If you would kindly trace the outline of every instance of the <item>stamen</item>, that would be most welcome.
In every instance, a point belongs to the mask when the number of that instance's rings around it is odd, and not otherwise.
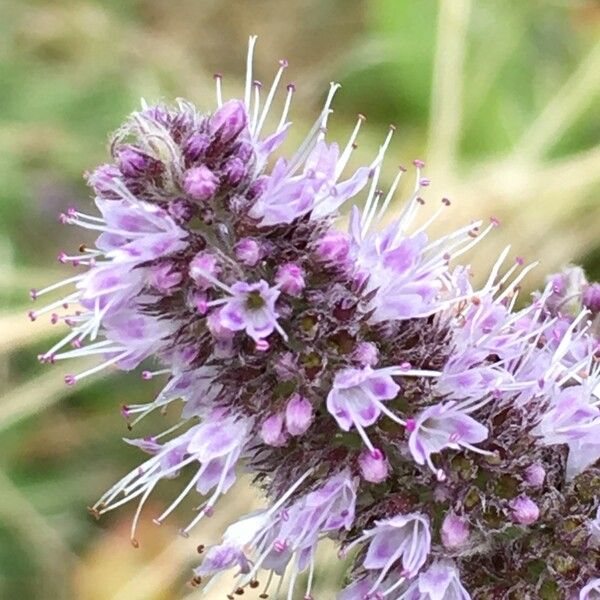
[[[266,99],[264,107],[262,111],[261,116],[254,134],[255,136],[259,135],[267,117],[268,113],[276,92],[284,70],[288,67],[288,62],[282,59],[279,63],[280,67],[277,72],[273,82]]]
[[[131,527],[130,536],[131,541],[134,547],[138,547],[139,545],[135,537],[137,526],[142,509],[146,501],[156,485],[157,481],[155,481],[148,488],[142,497],[139,503],[134,516]]]
[[[251,88],[252,82],[253,55],[256,42],[258,36],[250,36],[249,39],[247,58],[246,76],[245,85],[244,103],[248,112],[250,111]]]
[[[366,118],[363,114],[359,114],[356,124],[345,148],[339,158],[336,167],[334,178],[337,180],[342,173],[348,161],[355,146],[355,142],[361,127]]]
[[[68,385],[73,385],[79,381],[100,371],[110,366],[127,357],[130,351],[126,351],[96,366],[76,375],[65,375],[65,383]]]
[[[183,500],[187,495],[198,480],[202,474],[202,467],[196,473],[190,480],[183,490],[175,500],[171,504],[158,518],[154,519],[154,524],[161,525],[162,523],[168,516]]]
[[[84,275],[79,274],[69,278],[65,279],[53,284],[46,287],[40,290],[31,290],[30,294],[33,300],[37,299],[40,296],[70,284],[75,283],[83,279]]]
[[[255,132],[257,126],[259,114],[260,102],[260,90],[262,86],[261,82],[257,80],[253,81],[254,97],[254,102],[252,119],[251,124],[251,131]]]
[[[395,194],[400,182],[402,176],[405,171],[403,168],[399,168],[397,175],[396,175],[380,209],[374,224],[379,224],[384,215],[385,214],[390,203]]]
[[[285,127],[287,118],[290,108],[293,95],[295,91],[295,84],[291,83],[287,85],[287,93],[283,111],[278,125],[276,131],[279,132]]]
[[[222,97],[222,77],[221,73],[215,73],[213,77],[215,81],[216,89],[216,95],[217,105],[219,108],[222,107],[223,102]]]

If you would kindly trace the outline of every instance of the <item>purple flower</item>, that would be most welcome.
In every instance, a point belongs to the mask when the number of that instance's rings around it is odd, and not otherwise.
[[[415,576],[426,561],[430,551],[431,541],[429,522],[425,516],[417,513],[406,514],[375,522],[374,528],[365,531],[362,536],[355,541],[353,545],[370,540],[366,555],[363,561],[363,567],[369,571],[378,571],[377,577],[374,581],[368,593],[373,594],[378,591],[383,591],[380,586],[390,571],[394,568],[401,568],[398,584]]]
[[[304,434],[310,426],[313,420],[313,408],[309,400],[298,394],[294,394],[287,403],[285,413],[285,422],[288,433],[293,436],[299,436]]]
[[[580,385],[567,388],[559,392],[555,399],[553,407],[546,413],[535,431],[542,436],[545,443],[550,444],[568,443],[590,435],[590,424],[596,431],[600,432],[600,409],[592,404],[589,400],[589,391],[586,386]]]
[[[338,184],[339,170],[339,150],[336,144],[329,146],[320,139],[306,159],[303,174],[293,175],[289,163],[283,159],[279,159],[266,183],[264,190],[252,208],[250,215],[259,220],[262,225],[267,226],[283,223],[289,223],[311,211],[313,219],[324,217],[336,211],[345,201],[358,193],[367,183],[370,171],[367,167],[360,168],[350,179]]]
[[[596,384],[592,381],[585,384],[571,386],[560,391],[554,399],[552,407],[546,412],[533,432],[540,437],[544,444],[550,445],[559,444],[567,444],[569,448],[567,471],[569,479],[583,471],[587,466],[594,463],[600,456],[600,409],[593,390]]]
[[[347,471],[343,471],[327,480],[318,488],[289,503],[287,498],[306,478],[307,474],[300,478],[270,509],[252,514],[229,528],[225,535],[219,552],[226,550],[225,556],[235,556],[226,564],[241,565],[239,552],[243,549],[256,557],[253,567],[239,579],[239,586],[248,585],[259,569],[264,568],[281,575],[291,568],[289,591],[291,597],[298,574],[314,564],[314,555],[319,538],[326,534],[333,534],[343,529],[349,529],[353,521],[356,501],[355,486]],[[212,572],[215,565],[210,560],[206,572]]]
[[[277,92],[288,62],[281,60],[272,84],[263,90],[252,71],[255,38],[251,38],[243,99],[224,99],[220,76],[215,77],[217,110],[210,114],[181,99],[174,105],[144,106],[128,118],[111,141],[112,161],[86,176],[94,194],[95,214],[69,207],[59,220],[97,235],[74,252],[60,251],[59,263],[74,267],[72,276],[30,294],[33,300],[56,291],[56,298],[28,315],[67,328],[63,338],[39,358],[49,363],[81,356],[99,360],[82,372],[64,378],[69,385],[112,366],[127,372],[147,360],[141,379],[164,385],[147,403],[124,405],[120,411],[132,429],[152,411],[175,411],[173,426],[154,435],[126,441],[148,455],[143,463],[109,489],[91,511],[96,517],[135,499],[132,539],[150,494],[163,479],[184,478],[182,490],[154,520],[159,525],[192,494],[203,496],[195,516],[181,532],[185,535],[215,508],[243,470],[260,486],[266,505],[227,527],[221,543],[208,549],[193,582],[206,578],[232,599],[251,587],[266,598],[274,574],[282,578],[277,597],[297,597],[300,574],[306,572],[304,598],[311,599],[317,549],[324,537],[341,547],[341,553],[362,545],[351,564],[342,600],[467,600],[466,581],[478,597],[518,594],[537,599],[541,584],[570,600],[586,580],[581,598],[599,598],[594,551],[600,542],[598,497],[589,491],[600,454],[600,354],[597,283],[588,282],[582,269],[570,266],[527,301],[518,290],[532,267],[503,249],[480,287],[474,285],[470,268],[459,260],[499,224],[473,221],[433,239],[429,226],[449,209],[445,198],[429,218],[421,213],[429,183],[422,160],[414,160],[414,188],[402,209],[394,196],[406,169],[401,168],[386,190],[380,181],[384,157],[394,135],[391,127],[370,164],[353,171],[348,168],[364,119],[361,115],[344,146],[327,139],[336,85],[332,83],[323,107],[298,150],[289,157],[271,156],[287,137],[294,86],[288,84],[284,99]],[[489,511],[503,510],[508,520],[523,526],[541,522],[541,513],[582,525],[565,543],[563,527],[512,527],[528,543],[501,534]],[[336,230],[337,210],[364,189],[359,208],[350,206],[349,233]],[[535,579],[505,570],[507,555],[515,565],[537,565]],[[217,577],[229,568],[236,572],[232,588],[224,590]],[[563,553],[568,574],[554,568],[556,548]]]
[[[484,426],[467,414],[467,409],[455,402],[439,403],[430,407],[421,412],[409,425],[410,434],[409,441],[409,449],[415,461],[419,465],[427,464],[433,472],[438,472],[431,459],[431,454],[438,453],[447,448],[458,450],[465,448],[478,452],[482,452],[472,445],[484,441],[488,436],[488,428]]]
[[[231,286],[231,296],[219,311],[219,319],[222,326],[231,331],[244,331],[257,342],[267,337],[276,329],[284,335],[277,322],[278,316],[275,305],[280,292],[274,288],[270,288],[266,281],[261,281],[251,284],[243,282],[237,282]]]
[[[427,570],[420,574],[418,579],[411,587],[403,597],[407,600],[471,600],[471,597],[460,582],[459,574],[457,569],[454,564],[449,561],[444,560],[433,563]]]
[[[441,529],[441,536],[443,545],[449,549],[454,549],[459,548],[465,544],[469,537],[469,527],[467,521],[461,517],[452,512],[448,512],[443,521]]]
[[[218,177],[206,166],[201,165],[200,166],[191,168],[185,173],[183,181],[183,189],[191,198],[197,201],[205,201],[210,199],[215,193],[219,185]]]
[[[359,466],[363,479],[372,483],[380,483],[387,479],[389,472],[389,464],[384,454],[379,449],[375,448],[374,450],[364,449],[361,452],[358,459]]]
[[[441,289],[441,282],[439,278],[445,269],[444,265],[429,266],[430,262],[425,260],[424,250],[428,241],[427,236],[423,233],[410,238],[398,238],[396,225],[389,227],[380,234],[366,235],[360,230],[364,225],[357,223],[358,216],[356,211],[353,215],[353,234],[357,265],[364,278],[368,278],[368,289],[377,292],[371,304],[373,311],[373,321],[380,321],[410,318],[435,313],[435,302]]]
[[[365,367],[361,369],[347,369],[337,373],[334,379],[333,386],[327,397],[327,410],[336,420],[341,430],[348,431],[354,426],[357,430],[370,450],[374,449],[365,432],[364,428],[374,424],[382,413],[383,402],[395,398],[401,388],[385,370],[374,370],[369,367]]]
[[[517,497],[508,504],[512,512],[512,516],[517,523],[525,525],[530,525],[538,520],[540,513],[539,508],[535,502],[525,495]]]
[[[577,600],[600,600],[600,578],[596,578],[588,582],[580,592]]]

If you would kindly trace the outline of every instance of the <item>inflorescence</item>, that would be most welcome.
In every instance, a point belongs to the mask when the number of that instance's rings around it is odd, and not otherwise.
[[[220,497],[233,486],[240,463],[264,492],[268,505],[228,526],[221,544],[208,548],[192,582],[218,587],[218,573],[232,568],[238,573],[234,588],[223,590],[227,599],[255,588],[260,598],[311,598],[316,548],[323,538],[333,539],[350,566],[339,600],[600,599],[600,347],[599,342],[600,284],[589,284],[577,267],[554,276],[523,308],[518,300],[520,282],[532,267],[519,259],[507,268],[508,248],[500,254],[482,288],[473,289],[469,267],[456,262],[498,224],[474,222],[435,240],[428,236],[429,225],[448,208],[446,198],[426,224],[414,225],[428,181],[417,159],[414,191],[399,215],[388,210],[405,169],[401,168],[388,191],[378,188],[384,156],[393,135],[392,127],[372,163],[345,174],[364,117],[360,116],[346,146],[326,142],[326,126],[337,85],[332,84],[316,124],[291,159],[271,157],[286,137],[294,85],[288,85],[281,117],[273,119],[272,106],[287,63],[283,60],[268,93],[251,77],[254,41],[251,37],[244,100],[222,100],[221,77],[216,75],[217,110],[205,115],[189,103],[142,105],[113,136],[110,161],[87,175],[99,215],[68,209],[61,221],[100,233],[93,248],[82,246],[78,255],[59,254],[59,261],[79,268],[76,275],[43,290],[31,291],[33,299],[68,284],[74,291],[29,316],[50,313],[53,322],[63,321],[71,332],[39,358],[45,362],[98,354],[99,365],[65,379],[69,385],[112,365],[127,372],[152,359],[159,370],[142,372],[143,379],[166,376],[166,385],[151,403],[122,407],[129,425],[179,399],[184,402],[178,425],[154,437],[128,440],[151,457],[106,492],[92,510],[97,516],[136,499],[132,541],[143,505],[161,480],[178,476],[186,480],[180,494],[154,521],[161,524],[189,494],[197,490],[204,498],[183,534],[212,514]],[[365,190],[366,201],[351,208],[348,233],[333,227],[340,208]]]

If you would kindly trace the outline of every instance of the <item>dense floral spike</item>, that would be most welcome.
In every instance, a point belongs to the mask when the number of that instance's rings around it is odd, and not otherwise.
[[[287,63],[283,60],[266,95],[252,77],[252,37],[244,99],[223,101],[221,76],[216,76],[217,110],[203,114],[188,102],[141,107],[115,135],[111,147],[112,161],[87,175],[99,214],[68,209],[61,221],[100,233],[93,249],[83,245],[78,255],[59,254],[59,261],[77,268],[77,274],[43,290],[31,291],[33,299],[68,285],[75,289],[31,315],[32,320],[45,313],[69,326],[71,332],[39,358],[48,362],[79,356],[99,355],[98,366],[65,379],[70,384],[112,365],[127,371],[153,360],[159,368],[142,372],[143,379],[166,376],[165,386],[152,403],[122,407],[130,428],[151,412],[182,400],[178,424],[155,437],[127,440],[151,457],[110,489],[91,510],[97,516],[136,499],[132,539],[144,504],[161,479],[182,477],[182,492],[153,521],[163,523],[192,492],[206,496],[182,532],[185,536],[216,509],[218,501],[234,484],[239,464],[252,473],[265,494],[268,506],[228,526],[221,544],[208,548],[193,580],[219,586],[219,572],[237,570],[236,588],[222,590],[229,599],[255,588],[261,596],[311,599],[316,547],[325,536],[340,544],[340,557],[353,557],[340,600],[589,599],[600,597],[600,319],[599,284],[587,282],[582,270],[572,267],[553,277],[529,304],[518,300],[520,282],[531,268],[518,259],[507,267],[509,248],[502,252],[481,289],[472,288],[469,268],[456,262],[499,223],[473,222],[438,239],[430,239],[427,228],[451,204],[445,198],[429,220],[418,217],[429,180],[423,176],[424,162],[415,159],[416,179],[410,199],[392,220],[387,214],[406,168],[401,168],[387,191],[380,190],[382,162],[393,135],[392,127],[371,163],[350,174],[346,168],[364,119],[362,115],[344,147],[326,141],[326,126],[337,85],[332,85],[322,111],[304,142],[290,159],[271,157],[286,137],[294,86],[288,86],[282,113],[273,119],[272,108]],[[337,210],[364,189],[362,208],[351,207],[348,233],[333,228]]]

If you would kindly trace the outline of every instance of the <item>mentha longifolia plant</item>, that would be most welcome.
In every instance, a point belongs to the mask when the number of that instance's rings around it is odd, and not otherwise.
[[[278,127],[263,133],[286,64],[283,60],[268,93],[252,77],[252,54],[255,38],[251,37],[244,99],[223,101],[217,76],[217,109],[211,114],[200,113],[190,102],[142,107],[114,134],[110,162],[88,174],[98,213],[91,215],[70,208],[61,220],[99,233],[94,249],[82,246],[76,257],[61,253],[58,260],[80,268],[75,276],[32,294],[34,298],[67,284],[75,290],[30,316],[46,313],[70,326],[69,334],[40,358],[45,362],[98,354],[100,365],[65,379],[68,385],[112,365],[127,371],[153,359],[160,369],[141,373],[145,379],[166,375],[165,387],[151,403],[122,407],[129,425],[181,398],[183,406],[178,424],[157,436],[127,440],[150,457],[105,493],[91,511],[98,516],[135,499],[132,541],[143,505],[161,479],[182,477],[182,491],[154,522],[162,523],[190,493],[204,498],[183,534],[212,514],[219,498],[233,486],[240,465],[263,491],[267,505],[229,525],[220,544],[206,549],[192,583],[218,587],[228,599],[254,590],[259,598],[311,599],[316,547],[323,538],[333,539],[350,566],[338,600],[600,599],[600,283],[588,283],[576,267],[557,275],[523,308],[516,308],[520,282],[532,266],[506,265],[508,249],[501,253],[482,288],[472,289],[469,268],[456,262],[497,224],[471,223],[436,240],[427,236],[428,225],[446,209],[447,199],[422,227],[412,225],[429,181],[422,176],[423,162],[415,160],[415,191],[398,215],[386,213],[405,169],[401,169],[388,192],[377,187],[392,129],[372,163],[346,175],[362,116],[343,149],[326,141],[326,124],[337,85],[331,86],[322,112],[302,145],[290,159],[271,156],[286,137],[293,85],[289,85]],[[351,207],[348,233],[334,227],[339,209],[364,190],[364,208]],[[233,589],[219,583],[219,573],[233,568],[237,575]],[[65,317],[53,312],[62,306],[71,311]]]

